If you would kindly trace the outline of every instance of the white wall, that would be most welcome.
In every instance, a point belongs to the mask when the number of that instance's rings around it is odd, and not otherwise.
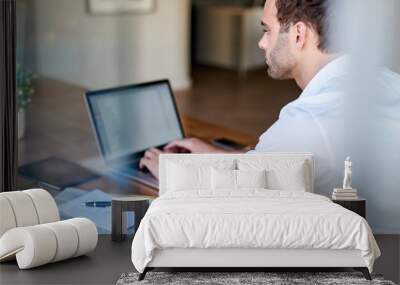
[[[87,0],[35,0],[28,2],[28,21],[27,58],[30,66],[41,75],[77,84],[91,89],[95,89],[163,78],[170,78],[174,89],[182,89],[190,87],[190,70],[189,66],[190,58],[190,0],[156,0],[156,10],[150,14],[137,14],[111,15],[101,16],[88,14]]]
[[[386,0],[385,4],[390,4],[391,10],[390,15],[387,20],[390,24],[392,26],[391,30],[387,31],[383,31],[383,33],[389,33],[388,37],[389,39],[388,44],[392,45],[390,58],[389,59],[389,67],[394,71],[400,74],[400,29],[397,28],[400,27],[400,1],[396,0]]]
[[[260,19],[262,18],[263,8],[258,7],[221,6],[219,5],[199,5],[196,11],[196,39],[195,58],[197,63],[219,66],[220,67],[233,68],[241,71],[245,71],[256,68],[265,67],[265,59],[264,55],[258,47],[258,43],[262,35],[262,30],[260,27]]]
[[[400,73],[400,29],[397,27],[400,27],[400,2],[399,0],[396,4],[393,15],[394,20],[394,24],[393,24],[395,28],[393,30],[395,31],[393,35],[394,42],[395,44],[393,48],[393,55],[394,59],[393,70],[397,72],[398,73]],[[400,271],[399,269],[399,273],[400,275]]]

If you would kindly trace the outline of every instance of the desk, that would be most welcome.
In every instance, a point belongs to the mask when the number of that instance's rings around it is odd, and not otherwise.
[[[24,138],[19,141],[18,149],[19,155],[19,166],[24,164],[54,156],[73,161],[86,166],[90,166],[100,171],[105,169],[98,152],[92,128],[90,123],[83,96],[86,89],[59,81],[41,78],[35,85],[36,92],[33,97],[31,106],[27,110],[26,134]],[[245,145],[255,145],[258,138],[210,123],[193,118],[188,114],[181,114],[184,131],[188,137],[197,137],[207,141],[217,138],[224,137],[238,142]],[[150,187],[132,181],[128,179],[118,178],[106,174],[100,178],[78,186],[79,188],[89,190],[97,188],[109,193],[121,194],[158,195],[158,191]],[[19,177],[18,188],[31,188],[36,186],[31,182]]]

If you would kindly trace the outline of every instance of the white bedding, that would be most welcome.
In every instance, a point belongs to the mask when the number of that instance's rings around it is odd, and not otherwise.
[[[167,193],[152,202],[135,235],[132,246],[132,262],[138,271],[142,272],[148,263],[152,260],[155,249],[176,248],[270,248],[279,249],[283,248],[296,249],[358,249],[371,273],[374,261],[381,254],[367,222],[360,216],[332,202],[327,197],[304,192],[248,189],[226,193],[222,192],[218,197],[204,193],[200,197],[197,191],[191,191]]]

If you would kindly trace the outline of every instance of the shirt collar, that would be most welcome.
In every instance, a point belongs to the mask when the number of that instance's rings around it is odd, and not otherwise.
[[[300,97],[308,96],[317,95],[324,86],[328,81],[334,78],[341,77],[349,73],[349,62],[350,60],[348,55],[342,55],[333,60],[323,67],[311,80],[303,91]]]

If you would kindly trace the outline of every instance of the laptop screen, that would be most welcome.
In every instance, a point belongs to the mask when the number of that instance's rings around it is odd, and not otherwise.
[[[90,92],[86,95],[98,141],[105,160],[108,161],[143,151],[151,147],[161,146],[173,140],[183,138],[183,134],[170,87],[168,81],[162,81],[151,83],[102,91]]]

